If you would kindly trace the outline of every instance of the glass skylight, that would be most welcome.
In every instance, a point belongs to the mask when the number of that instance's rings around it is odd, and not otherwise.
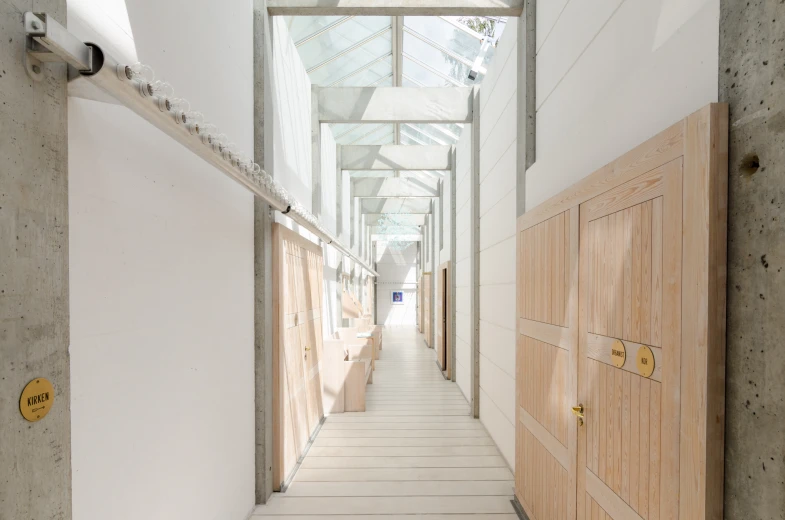
[[[487,50],[477,77],[472,81],[468,76],[474,62],[480,53],[485,36],[474,31],[460,17],[428,17],[410,16],[402,17],[401,71],[394,71],[393,40],[394,19],[388,16],[316,16],[286,17],[290,33],[313,84],[321,86],[391,86],[396,84],[395,75],[399,75],[398,85],[416,87],[469,86],[480,83],[493,56],[496,42],[503,31],[506,18],[493,19],[496,25],[493,36],[487,38],[491,43]],[[458,142],[463,125],[453,124],[401,124],[399,130],[399,144],[420,145],[426,144],[449,145]],[[395,144],[396,133],[394,124],[332,124],[331,128],[338,144]]]

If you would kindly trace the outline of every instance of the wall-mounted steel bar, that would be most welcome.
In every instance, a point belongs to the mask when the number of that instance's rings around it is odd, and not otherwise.
[[[42,44],[52,55],[42,61],[55,61],[54,56],[59,56],[64,61],[73,62],[75,56],[92,56],[89,63],[84,60],[78,61],[81,77],[90,81],[111,96],[210,164],[264,200],[275,209],[282,212],[323,241],[339,250],[374,276],[378,276],[377,272],[357,255],[338,241],[318,223],[317,219],[297,201],[269,175],[251,162],[242,161],[242,156],[222,145],[197,122],[189,121],[187,114],[176,110],[165,97],[157,95],[152,84],[143,79],[135,77],[130,66],[120,63],[95,45],[84,45],[84,50],[74,43],[75,37],[60,25],[55,26],[45,14],[25,13],[25,24],[28,37]]]

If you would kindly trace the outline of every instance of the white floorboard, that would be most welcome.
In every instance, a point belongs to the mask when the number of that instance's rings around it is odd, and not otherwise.
[[[511,504],[514,483],[512,473],[482,424],[470,416],[468,404],[455,384],[444,380],[435,363],[435,352],[425,346],[421,336],[411,329],[384,330],[383,349],[374,374],[374,383],[367,388],[367,412],[339,414],[328,417],[286,492],[274,494],[268,504],[257,507],[250,520],[308,520],[346,518],[350,520],[411,520],[415,515],[418,520],[517,520]]]

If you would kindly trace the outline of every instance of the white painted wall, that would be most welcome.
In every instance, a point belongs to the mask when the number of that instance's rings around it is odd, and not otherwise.
[[[536,163],[526,171],[526,208],[532,208],[694,111],[718,98],[718,54],[719,0],[599,0],[595,2],[558,0],[551,2],[539,2],[537,12]]]
[[[311,99],[311,83],[288,31],[284,17],[270,17],[272,45],[272,83],[271,87],[272,103],[264,108],[271,112],[273,133],[273,176],[286,190],[308,210],[312,211],[312,188]]]
[[[412,242],[401,248],[389,247],[386,242],[378,241],[376,245],[376,269],[379,274],[378,284],[376,289],[378,310],[377,323],[387,326],[416,326],[417,290],[417,242]],[[404,305],[395,305],[391,303],[393,291],[404,291]]]
[[[472,286],[471,257],[472,246],[471,225],[471,212],[472,132],[471,125],[465,125],[456,147],[456,278],[456,381],[467,400],[471,400],[471,375],[472,315]]]
[[[321,210],[320,219],[325,228],[330,231],[333,235],[337,235],[339,226],[336,220],[337,209],[336,205],[337,201],[337,150],[336,143],[329,125],[321,124],[321,170],[322,182],[319,190],[321,194]]]
[[[480,346],[480,419],[486,427],[509,465],[514,467],[515,379],[515,263],[517,112],[517,18],[510,18],[496,49],[496,54],[480,89],[480,166],[479,170],[480,258],[479,288]]]
[[[254,505],[254,429],[253,196],[124,107],[69,98],[69,225],[72,412],[73,515],[80,520],[120,520],[188,518],[194,520],[243,520]],[[251,2],[193,0],[183,24],[182,3],[171,0],[72,0],[68,6],[69,29],[84,40],[98,42],[124,62],[144,61],[174,86],[176,95],[187,99],[250,154],[253,150],[252,11]]]

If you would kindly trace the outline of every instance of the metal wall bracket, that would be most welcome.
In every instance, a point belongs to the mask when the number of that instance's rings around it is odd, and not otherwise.
[[[65,62],[83,72],[90,72],[93,68],[93,48],[85,44],[52,18],[45,13],[24,12],[24,23],[26,38],[26,48],[25,67],[32,79],[39,81],[43,78],[43,62]]]

